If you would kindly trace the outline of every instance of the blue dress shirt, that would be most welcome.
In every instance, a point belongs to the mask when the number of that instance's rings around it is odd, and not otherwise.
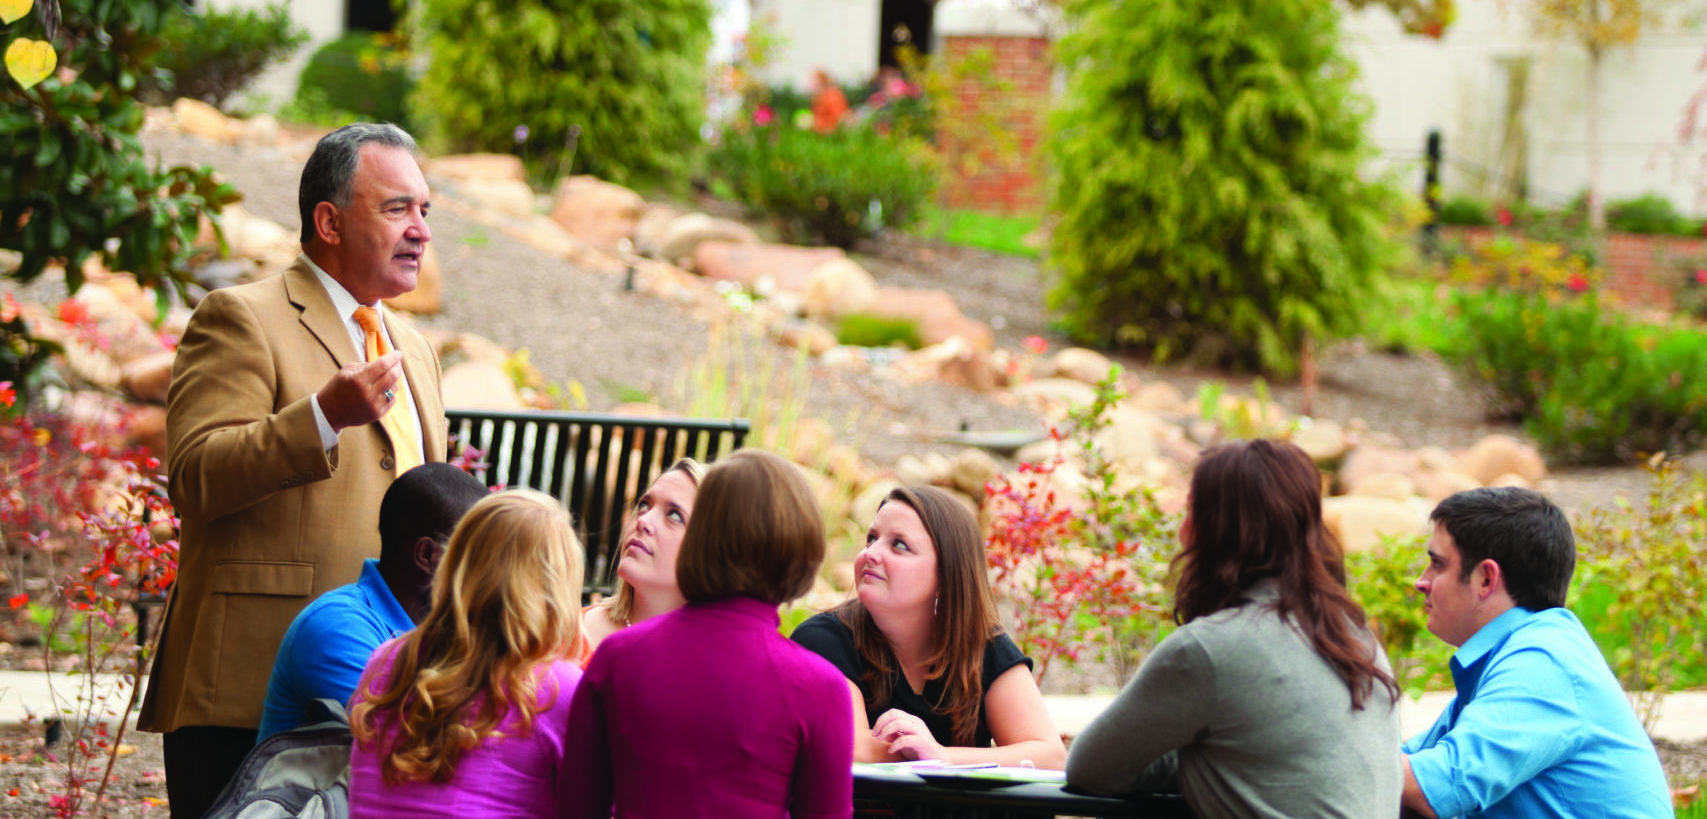
[[[377,559],[366,559],[358,582],[331,590],[314,601],[297,616],[285,634],[272,670],[257,741],[302,725],[308,704],[318,698],[331,698],[347,705],[373,652],[386,641],[414,629],[414,623],[382,579]]]
[[[1673,816],[1668,787],[1654,747],[1601,654],[1575,615],[1560,607],[1536,612],[1515,607],[1489,622],[1458,649],[1450,663],[1457,694],[1430,730],[1404,744],[1415,777],[1430,805],[1440,817],[1606,817],[1610,819],[1668,819]]]

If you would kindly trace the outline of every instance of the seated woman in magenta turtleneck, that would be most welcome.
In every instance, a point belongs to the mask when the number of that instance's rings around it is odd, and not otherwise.
[[[852,714],[842,676],[823,659],[780,636],[778,606],[809,591],[825,554],[824,531],[816,500],[797,467],[773,454],[742,450],[722,459],[706,472],[676,560],[677,580],[685,606],[611,634],[594,654],[572,704],[559,793],[566,817],[597,819],[679,819],[739,817],[849,817],[852,811]]]

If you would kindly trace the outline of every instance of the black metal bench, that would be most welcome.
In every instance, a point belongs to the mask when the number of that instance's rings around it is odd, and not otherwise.
[[[719,420],[638,417],[595,413],[552,411],[513,412],[448,409],[449,432],[457,447],[470,446],[483,451],[485,465],[472,472],[490,487],[529,487],[560,498],[570,512],[586,550],[586,592],[608,593],[612,587],[623,515],[658,474],[682,456],[707,462],[742,446],[751,426],[745,419]]]

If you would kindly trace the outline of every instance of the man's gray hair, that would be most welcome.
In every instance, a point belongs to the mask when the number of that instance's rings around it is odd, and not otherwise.
[[[314,211],[319,203],[328,202],[340,208],[347,208],[351,203],[353,182],[362,146],[371,143],[403,149],[418,157],[419,150],[414,139],[402,129],[390,123],[355,123],[336,129],[322,138],[304,167],[299,185],[299,209],[301,220],[301,242],[305,245],[315,239]]]

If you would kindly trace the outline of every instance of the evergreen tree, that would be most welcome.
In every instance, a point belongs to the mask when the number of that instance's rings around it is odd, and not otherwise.
[[[1067,0],[1071,33],[1060,41],[1057,52],[1068,72],[1068,89],[1052,117],[1049,149],[1056,175],[1051,195],[1056,219],[1049,261],[1060,277],[1049,298],[1077,339],[1145,348],[1163,360],[1186,355],[1203,363],[1291,373],[1306,339],[1353,331],[1390,247],[1383,230],[1391,189],[1364,179],[1366,105],[1354,91],[1355,67],[1339,50],[1338,11],[1322,0]]]
[[[423,39],[429,62],[412,98],[414,115],[427,125],[430,140],[442,149],[511,152],[525,128],[526,151],[538,170],[571,171],[562,161],[573,151],[573,170],[619,181],[684,173],[703,119],[704,63],[710,40],[710,10],[707,0],[488,0],[418,0],[414,32]]]

